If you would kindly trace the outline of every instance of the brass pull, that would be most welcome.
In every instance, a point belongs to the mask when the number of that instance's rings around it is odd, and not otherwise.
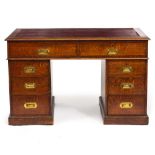
[[[134,88],[134,84],[132,83],[121,83],[121,88],[124,89],[130,89]]]
[[[36,71],[35,67],[31,66],[25,66],[24,69],[24,73],[28,74],[31,73],[35,73]]]
[[[35,89],[36,87],[36,83],[25,83],[24,85],[25,89]]]
[[[119,54],[118,53],[118,49],[114,48],[109,48],[107,49],[109,57],[110,56]]]
[[[37,103],[35,102],[27,102],[24,104],[24,108],[27,109],[36,109],[37,107]]]
[[[131,73],[133,70],[132,66],[125,66],[123,67],[122,68],[122,72],[125,73]]]
[[[45,56],[49,54],[49,49],[39,49],[37,50],[38,54],[38,55],[42,55]]]
[[[131,102],[121,102],[120,104],[120,108],[123,109],[131,109],[133,107],[133,103]]]

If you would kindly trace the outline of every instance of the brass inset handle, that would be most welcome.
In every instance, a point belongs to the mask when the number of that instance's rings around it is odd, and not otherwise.
[[[36,109],[37,107],[37,103],[35,102],[25,102],[24,107],[26,109]]]
[[[133,107],[133,103],[131,102],[121,102],[120,104],[120,108],[123,109],[131,109]]]
[[[112,48],[114,47],[110,48],[107,49],[109,57],[110,56],[117,55],[118,53],[118,49],[116,48]]]
[[[37,72],[36,71],[36,68],[33,66],[25,66],[24,69],[24,73],[28,74],[33,73]]]
[[[37,51],[38,55],[40,55],[45,56],[49,54],[50,50],[48,49],[38,49]]]
[[[131,73],[133,70],[132,66],[125,66],[123,67],[122,68],[122,72],[125,73]]]
[[[32,82],[33,83],[25,83],[24,85],[25,89],[35,89],[36,87],[36,83]]]
[[[130,89],[134,88],[134,84],[132,83],[121,83],[121,85],[120,85],[122,89]]]

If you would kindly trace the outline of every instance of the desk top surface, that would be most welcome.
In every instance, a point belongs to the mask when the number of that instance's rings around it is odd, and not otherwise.
[[[17,29],[10,35],[5,39],[8,41],[20,41],[25,40],[23,41],[38,40],[149,40],[149,39],[140,29],[136,28],[137,29],[131,28],[54,28],[52,29]]]

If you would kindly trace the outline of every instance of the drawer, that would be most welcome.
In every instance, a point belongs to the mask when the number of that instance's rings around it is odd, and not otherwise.
[[[108,99],[108,115],[145,115],[146,113],[146,97],[144,96],[109,96]]]
[[[147,57],[147,42],[145,41],[82,41],[84,42],[80,42],[79,49],[80,47],[80,56],[83,57],[91,56],[94,57],[111,57],[109,58],[118,57]]]
[[[107,69],[107,74],[109,75],[113,75],[115,76],[119,74],[122,75],[127,76],[138,75],[142,75],[146,74],[147,70],[147,60],[107,60],[106,63],[107,67],[106,71]]]
[[[18,96],[14,95],[12,96],[11,97],[11,115],[48,115],[52,112],[50,110],[51,108],[51,99],[50,95],[30,96],[32,95],[26,96]]]
[[[21,77],[23,78],[14,78],[10,79],[11,83],[10,82],[11,86],[11,93],[15,95],[31,95],[44,94],[50,92],[51,88],[50,81],[50,77],[34,78],[27,77],[25,78]]]
[[[129,95],[130,94],[145,94],[146,88],[146,84],[145,77],[134,77],[136,78],[132,77],[109,77],[108,80],[107,88],[108,94],[114,95],[115,94]]]
[[[32,41],[28,42],[21,41],[19,42],[9,42],[8,45],[8,57],[11,58],[45,58],[62,57],[67,57],[76,56],[76,43],[72,41],[35,41],[37,42]]]
[[[50,61],[43,61],[45,60],[39,61],[11,61],[13,60],[9,61],[9,68],[10,76],[13,77],[33,77],[44,76],[48,76],[50,72]]]

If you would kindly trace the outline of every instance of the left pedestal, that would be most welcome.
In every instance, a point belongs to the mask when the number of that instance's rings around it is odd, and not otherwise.
[[[49,60],[9,60],[9,71],[10,103],[10,109],[9,124],[12,125],[52,125],[53,123],[54,109],[54,97],[50,97],[52,96],[51,81],[51,65]]]

